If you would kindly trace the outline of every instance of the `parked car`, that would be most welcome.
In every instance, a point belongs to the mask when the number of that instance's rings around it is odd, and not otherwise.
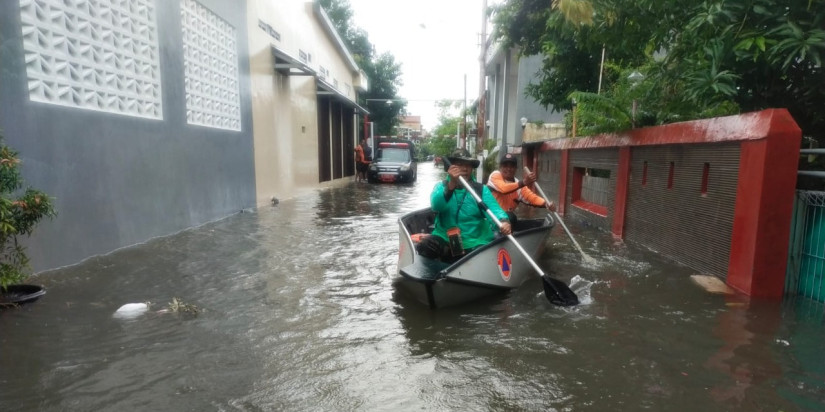
[[[415,149],[412,141],[401,139],[383,139],[378,142],[375,155],[370,165],[367,175],[368,181],[372,183],[378,182],[397,183],[411,183],[417,181],[417,161],[414,154]]]

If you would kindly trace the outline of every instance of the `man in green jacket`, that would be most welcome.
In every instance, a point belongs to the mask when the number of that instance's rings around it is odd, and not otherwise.
[[[479,194],[487,208],[502,222],[501,232],[504,236],[512,233],[507,213],[502,209],[488,188],[472,180],[473,169],[479,166],[480,162],[474,158],[464,149],[456,149],[448,158],[451,164],[447,170],[448,176],[447,180],[437,183],[431,194],[431,208],[436,214],[435,225],[431,236],[422,239],[417,249],[420,255],[428,258],[451,262],[458,260],[467,253],[493,240],[495,224],[487,219],[487,215],[458,179],[461,175],[475,193]]]

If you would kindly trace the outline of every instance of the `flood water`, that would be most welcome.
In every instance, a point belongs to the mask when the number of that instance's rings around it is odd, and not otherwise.
[[[35,303],[0,311],[0,411],[637,411],[825,411],[825,325],[822,305],[802,300],[778,303],[708,293],[690,281],[693,272],[634,245],[614,242],[609,234],[568,222],[579,243],[598,263],[586,266],[560,226],[555,228],[540,264],[558,278],[571,283],[583,304],[562,309],[546,301],[538,278],[507,295],[453,308],[430,310],[395,287],[398,238],[397,217],[427,204],[429,191],[442,174],[429,163],[421,163],[418,183],[408,186],[354,183],[309,194],[90,260],[74,266],[40,274],[29,281],[47,286],[48,293]],[[112,316],[122,304],[152,301],[149,312],[130,319]],[[163,311],[174,297],[198,307],[198,314]]]

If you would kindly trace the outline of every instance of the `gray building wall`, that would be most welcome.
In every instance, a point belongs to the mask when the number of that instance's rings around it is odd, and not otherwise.
[[[522,136],[523,131],[520,119],[527,118],[528,122],[557,123],[564,123],[564,112],[555,112],[553,106],[546,108],[525,93],[528,84],[537,83],[542,66],[543,57],[539,55],[529,56],[520,56],[517,50],[504,50],[498,47],[490,46],[485,63],[487,79],[488,97],[488,108],[487,115],[491,123],[488,138],[496,139],[500,144],[503,140],[509,147],[520,146],[523,142]]]
[[[540,103],[535,101],[533,98],[526,95],[525,91],[528,85],[532,83],[538,83],[539,74],[542,68],[542,62],[543,56],[539,55],[523,56],[519,59],[518,75],[518,89],[520,92],[518,96],[519,118],[525,117],[531,122],[541,121],[544,123],[563,123],[564,119],[564,112],[554,112],[552,105],[545,109]]]
[[[255,205],[255,187],[245,2],[230,0],[199,0],[200,4],[234,27],[236,37],[238,80],[240,99],[240,130],[229,130],[188,124],[184,80],[184,56],[180,4],[179,0],[155,0],[161,86],[162,119],[151,119],[40,102],[30,100],[21,31],[21,11],[18,1],[0,1],[0,128],[7,144],[20,153],[23,176],[27,184],[43,191],[54,198],[58,217],[42,222],[28,242],[28,253],[35,272],[76,263],[88,257],[101,254],[218,219]]]

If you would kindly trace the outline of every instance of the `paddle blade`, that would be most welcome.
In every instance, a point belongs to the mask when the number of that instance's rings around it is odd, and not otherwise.
[[[563,282],[545,275],[546,276],[541,276],[546,298],[553,304],[559,306],[573,306],[579,304],[578,296]]]

